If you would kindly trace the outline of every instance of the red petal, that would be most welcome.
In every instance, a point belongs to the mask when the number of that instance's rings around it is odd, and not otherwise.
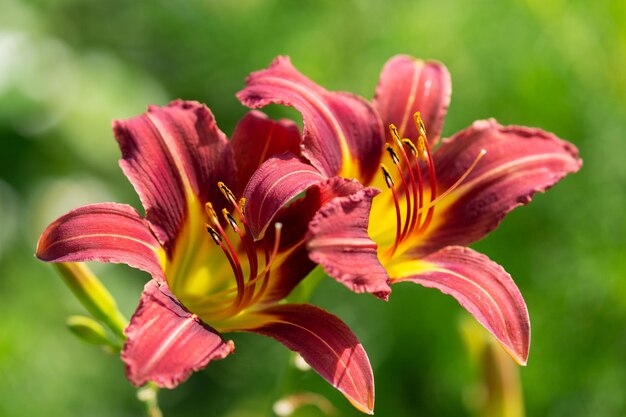
[[[151,231],[148,223],[131,206],[113,203],[103,203],[81,207],[71,211],[53,222],[43,233],[38,242],[36,255],[41,260],[51,262],[70,262],[93,261],[120,263],[148,272],[157,280],[165,281],[160,260],[161,246]]]
[[[297,71],[292,65],[288,57],[277,57],[268,69],[252,73],[246,81],[248,86],[237,95],[244,105],[255,108],[274,103],[292,106],[302,113],[304,122],[303,143],[303,154],[317,168],[328,177],[339,175],[346,177],[358,177],[367,183],[377,171],[383,149],[384,137],[380,120],[377,114],[364,99],[345,93],[333,93],[324,89]],[[347,164],[356,164],[356,170],[351,169]]]
[[[323,181],[327,178],[310,165],[293,155],[285,154],[267,160],[255,173],[250,180],[244,192],[246,203],[247,218],[252,232],[256,238],[261,238],[271,221],[282,207],[286,205],[289,201],[313,185]]]
[[[483,255],[464,247],[450,246],[419,260],[413,267],[416,271],[412,272],[411,260],[405,264],[396,265],[395,269],[402,272],[402,276],[393,278],[392,282],[410,281],[431,288],[435,288],[453,297],[489,331],[490,331],[518,364],[525,365],[527,361],[530,342],[530,325],[527,308],[521,294],[509,274],[500,266]]]
[[[307,246],[311,260],[321,265],[327,274],[356,292],[370,292],[386,301],[390,292],[388,275],[378,259],[377,254],[377,245],[368,235],[369,220],[372,198],[381,191],[373,188],[366,188],[346,197],[338,197],[322,207],[309,224],[309,232],[307,236]]]
[[[217,186],[217,181],[225,181],[234,190],[235,171],[230,146],[224,134],[219,130],[211,113],[207,107],[196,102],[176,101],[165,107],[150,106],[148,112],[132,119],[114,122],[114,131],[122,152],[121,167],[134,186],[146,210],[146,217],[152,225],[157,236],[169,253],[187,213],[187,205],[190,200],[199,200],[200,204],[211,200],[218,204],[223,201]]]
[[[501,126],[494,119],[476,122],[469,128],[444,141],[435,154],[439,194],[450,187],[463,173],[482,149],[488,151],[476,167],[460,186],[436,206],[434,223],[416,249],[415,253],[429,253],[451,244],[458,245],[467,245],[480,239],[497,227],[506,214],[516,207],[529,203],[536,192],[542,192],[551,187],[566,175],[578,171],[582,163],[574,146],[543,130],[514,126]]]
[[[342,393],[359,410],[369,414],[373,414],[374,400],[374,383],[372,370],[365,350],[355,335],[339,318],[312,305],[300,304],[287,304],[272,307],[253,313],[263,324],[241,330],[254,332],[274,338],[291,350],[299,353],[313,369]]]
[[[237,159],[237,183],[243,187],[249,180],[255,170],[270,157],[287,152],[298,156],[300,152],[300,133],[296,124],[286,119],[275,121],[268,118],[264,113],[257,111],[251,111],[240,120],[232,135],[232,147]]]
[[[173,388],[190,376],[192,372],[202,369],[212,360],[222,359],[234,351],[233,341],[225,341],[217,331],[201,322],[198,318],[187,311],[170,292],[166,284],[159,285],[153,280],[146,284],[140,303],[125,332],[128,338],[121,355],[126,365],[127,378],[135,385],[139,386],[151,381],[161,387]]]
[[[451,90],[451,84],[449,72],[443,64],[433,61],[421,61],[405,55],[399,55],[392,58],[387,62],[382,71],[373,104],[380,114],[385,128],[394,123],[398,129],[401,139],[406,137],[416,140],[420,135],[414,123],[413,114],[419,111],[425,124],[430,145],[437,143],[441,134],[444,119],[450,102]]]

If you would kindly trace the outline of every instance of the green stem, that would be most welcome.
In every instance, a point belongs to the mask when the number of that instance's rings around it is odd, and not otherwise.
[[[125,339],[124,329],[127,325],[128,321],[119,310],[115,300],[106,288],[91,270],[84,263],[56,263],[55,265],[64,281],[77,298],[90,313],[97,319],[103,322],[115,335],[122,343]]]
[[[150,382],[141,388],[137,392],[137,397],[140,401],[144,403],[147,417],[163,417],[163,414],[159,407],[158,400],[158,395],[159,387],[154,384],[154,383]]]

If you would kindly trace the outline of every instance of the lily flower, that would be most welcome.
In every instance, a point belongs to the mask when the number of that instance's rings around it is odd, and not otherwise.
[[[533,128],[500,125],[493,119],[476,121],[468,128],[439,143],[444,118],[450,101],[451,85],[448,70],[438,62],[417,60],[408,56],[395,56],[384,65],[372,104],[351,94],[326,90],[298,72],[287,57],[279,57],[266,69],[250,74],[245,89],[237,94],[243,104],[255,109],[273,103],[293,106],[302,114],[304,127],[300,156],[270,158],[253,176],[244,195],[248,197],[270,193],[274,207],[267,207],[251,224],[252,231],[261,237],[279,207],[301,193],[305,185],[313,188],[332,178],[355,178],[364,186],[351,195],[336,197],[320,209],[310,223],[306,240],[310,259],[321,265],[327,274],[355,291],[380,294],[386,283],[411,282],[434,288],[452,296],[492,334],[517,363],[526,365],[530,341],[530,325],[526,304],[512,278],[500,265],[466,246],[481,239],[498,226],[505,215],[514,208],[529,203],[536,192],[543,192],[569,173],[577,172],[581,165],[576,148],[552,134]],[[296,174],[304,179],[280,186],[283,177]]]
[[[113,203],[94,204],[75,209],[56,220],[41,234],[36,255],[42,260],[52,262],[72,262],[93,261],[123,263],[149,273],[153,277],[145,286],[138,307],[125,331],[127,338],[121,354],[129,381],[138,386],[150,381],[161,387],[172,388],[213,360],[224,358],[234,351],[234,344],[222,335],[228,332],[252,332],[271,337],[302,356],[309,365],[343,394],[361,411],[372,414],[374,399],[373,376],[367,355],[358,339],[340,319],[313,305],[281,303],[291,291],[315,266],[308,258],[304,242],[307,212],[296,204],[279,212],[265,238],[253,240],[248,218],[256,217],[256,202],[236,197],[258,166],[273,154],[288,151],[298,153],[300,134],[296,125],[288,121],[272,121],[258,111],[249,112],[237,125],[231,142],[219,129],[209,108],[196,102],[175,101],[165,107],[151,106],[146,113],[131,119],[114,122],[114,132],[122,153],[120,166],[135,188],[145,209],[145,218],[129,205]],[[341,189],[326,188],[316,198],[319,204],[342,193]]]

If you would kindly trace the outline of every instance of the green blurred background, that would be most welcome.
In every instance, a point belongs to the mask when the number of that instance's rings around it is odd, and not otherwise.
[[[446,137],[479,118],[496,117],[501,123],[539,126],[577,144],[585,163],[581,173],[571,176],[527,207],[513,211],[499,229],[474,246],[502,265],[513,275],[526,299],[532,320],[532,347],[528,366],[520,371],[527,416],[626,416],[626,115],[626,1],[544,0],[471,1],[453,0],[336,1],[239,0],[223,1],[160,0],[156,1],[0,0],[0,416],[134,416],[143,414],[133,388],[126,382],[121,361],[77,340],[64,327],[66,316],[84,312],[49,266],[34,260],[36,239],[48,223],[71,208],[91,202],[116,201],[141,206],[117,165],[119,154],[110,130],[111,119],[137,116],[149,104],[164,104],[177,97],[207,102],[227,135],[245,111],[234,96],[248,73],[266,66],[277,54],[288,54],[303,73],[330,89],[353,91],[370,99],[383,63],[396,52],[444,61],[452,74],[453,98],[444,130]],[[455,301],[435,291],[408,285],[396,287],[389,305],[365,295],[357,296],[328,279],[319,286],[313,301],[343,318],[361,338],[375,367],[378,416],[470,416],[476,393],[477,368],[470,360],[458,327],[463,314]],[[343,417],[360,415],[315,373],[296,373],[283,385],[287,350],[275,342],[257,336],[235,335],[236,354],[201,371],[177,389],[160,395],[165,416],[267,416],[279,392],[312,391],[328,398]],[[97,270],[128,316],[133,311],[146,276],[123,266],[97,265]],[[315,407],[304,407],[296,416],[322,416]],[[273,108],[272,115],[292,115]]]

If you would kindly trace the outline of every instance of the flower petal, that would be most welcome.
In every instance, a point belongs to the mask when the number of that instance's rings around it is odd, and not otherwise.
[[[121,167],[134,186],[146,210],[146,217],[151,224],[159,240],[170,254],[175,239],[187,214],[189,201],[196,201],[197,205],[211,200],[219,204],[223,199],[219,197],[218,181],[226,181],[235,191],[235,170],[230,145],[225,136],[218,128],[211,112],[207,107],[196,102],[175,101],[164,107],[151,106],[146,113],[128,120],[119,120],[114,122],[114,131],[122,153]]]
[[[232,135],[233,154],[237,156],[237,183],[242,187],[247,183],[255,170],[266,160],[271,156],[289,152],[298,156],[300,152],[300,133],[296,124],[286,119],[275,121],[270,119],[263,113],[259,111],[251,111],[242,118],[237,125]]]
[[[465,171],[483,148],[487,151],[476,167],[458,188],[436,205],[433,222],[415,250],[415,254],[429,253],[449,245],[467,245],[480,239],[497,227],[506,214],[514,208],[529,203],[536,192],[544,192],[569,173],[577,172],[582,163],[574,146],[542,130],[516,126],[501,126],[494,119],[476,122],[469,128],[444,141],[434,156],[438,177],[438,189],[439,195],[450,187]]]
[[[132,267],[148,272],[157,280],[164,281],[162,261],[164,257],[163,249],[151,231],[148,222],[144,219],[130,206],[116,203],[102,203],[80,207],[71,211],[50,224],[39,239],[36,255],[41,260],[51,262],[71,262],[94,261],[118,263],[124,263]]]
[[[446,67],[439,62],[418,60],[406,55],[399,55],[390,59],[385,65],[381,73],[373,104],[380,114],[385,127],[395,124],[402,139],[406,137],[416,140],[420,135],[414,123],[413,114],[419,111],[426,127],[430,145],[437,144],[442,131],[443,123],[450,102],[451,90],[451,82],[449,73]]]
[[[377,254],[378,245],[368,236],[369,218],[372,200],[380,191],[374,188],[365,188],[349,196],[337,197],[320,209],[309,224],[309,231],[306,238],[310,259],[322,266],[327,274],[355,292],[369,292],[386,301],[390,292],[388,275],[378,259]]]
[[[376,172],[383,150],[384,136],[380,119],[369,103],[359,97],[345,93],[335,93],[327,91],[297,71],[292,65],[288,57],[277,57],[268,69],[253,73],[246,79],[247,87],[237,95],[243,104],[250,107],[257,108],[273,103],[293,106],[302,114],[304,123],[303,142],[303,154],[317,168],[328,177],[339,175],[344,177],[359,178],[367,183]]]
[[[202,322],[183,307],[171,293],[166,283],[161,285],[152,280],[145,285],[140,303],[125,332],[128,338],[121,355],[126,365],[127,378],[135,385],[139,386],[151,381],[164,388],[173,388],[190,376],[192,372],[202,369],[212,360],[222,359],[234,351],[234,343],[225,341],[217,331]]]
[[[284,154],[269,159],[256,171],[248,183],[244,192],[248,222],[254,236],[258,239],[262,237],[271,221],[275,217],[276,213],[292,199],[313,185],[323,181],[327,178],[313,167],[292,154]]]
[[[374,383],[372,370],[365,350],[353,332],[337,317],[319,308],[305,304],[287,304],[270,307],[253,313],[255,325],[240,330],[258,333],[275,339],[293,351],[298,352],[314,370],[342,393],[358,410],[372,415],[374,404]]]
[[[406,261],[391,266],[392,283],[408,281],[439,290],[452,296],[494,336],[518,364],[525,365],[527,361],[530,342],[530,323],[527,309],[521,294],[509,274],[500,266],[485,256],[465,247],[450,246],[419,260]]]

